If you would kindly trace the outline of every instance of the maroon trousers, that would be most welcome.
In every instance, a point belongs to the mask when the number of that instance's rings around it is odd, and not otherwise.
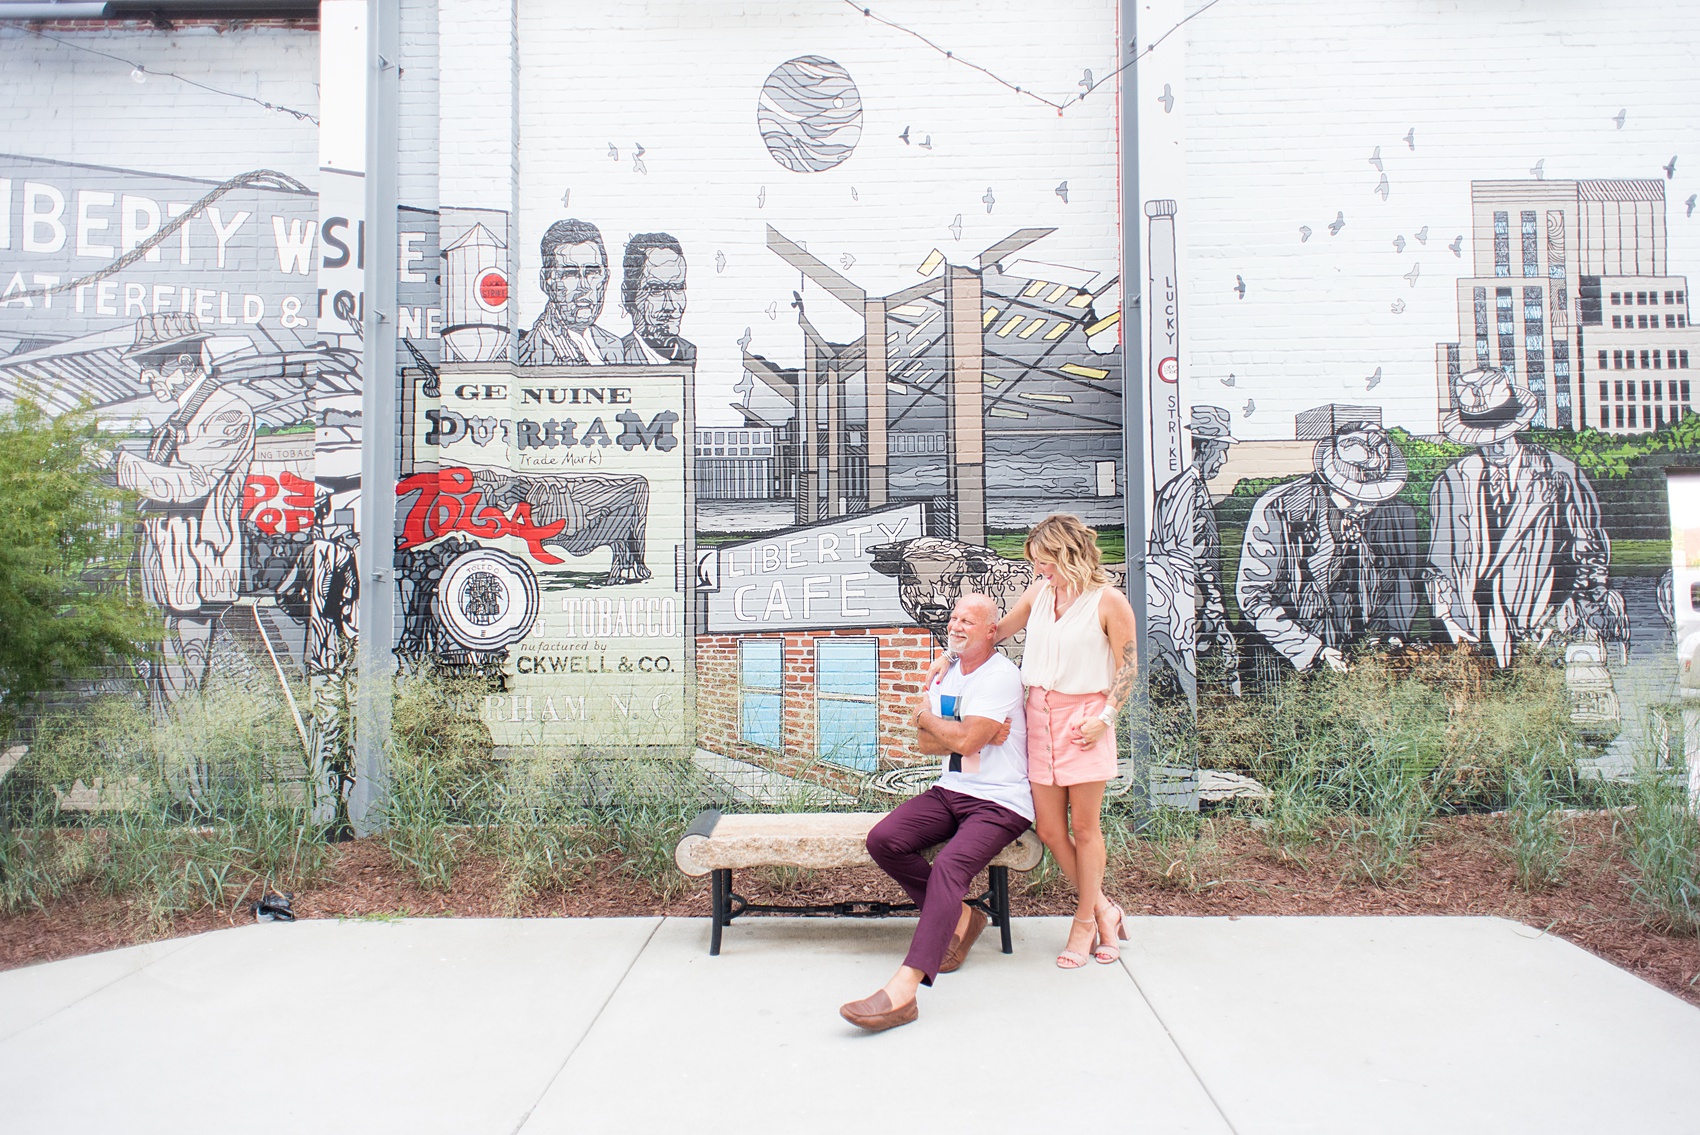
[[[999,852],[1030,826],[1027,819],[1000,804],[935,786],[899,806],[870,830],[866,843],[871,856],[904,890],[920,910],[919,922],[904,964],[923,972],[926,985],[931,985],[947,951],[971,883]],[[921,851],[944,843],[930,865]]]

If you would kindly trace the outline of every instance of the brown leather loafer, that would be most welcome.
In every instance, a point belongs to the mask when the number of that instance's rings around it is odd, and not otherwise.
[[[971,908],[966,933],[962,936],[953,935],[948,949],[939,969],[939,973],[951,973],[962,965],[972,947],[989,922],[988,918],[979,908]]]
[[[904,1005],[894,1009],[884,989],[865,999],[844,1004],[840,1009],[841,1016],[850,1023],[870,1032],[882,1031],[916,1021],[918,1014],[916,999],[912,999]]]

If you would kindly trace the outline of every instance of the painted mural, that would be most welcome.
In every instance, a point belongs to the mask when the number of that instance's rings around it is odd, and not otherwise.
[[[1121,560],[1124,490],[1114,89],[1076,81],[1114,52],[1114,7],[1106,5],[1036,56],[967,27],[963,46],[1043,71],[1069,109],[961,75],[942,100],[910,108],[908,70],[944,57],[855,10],[738,14],[728,51],[706,62],[677,33],[709,17],[682,3],[593,29],[611,51],[626,41],[676,79],[635,100],[617,71],[552,66],[563,46],[581,37],[538,4],[519,9],[520,123],[532,155],[520,168],[518,213],[442,208],[431,240],[443,248],[443,336],[403,335],[404,454],[396,558],[402,659],[477,669],[496,683],[484,711],[502,753],[680,748],[733,792],[768,800],[799,791],[855,791],[869,781],[906,794],[922,761],[899,724],[910,685],[938,649],[952,600],[967,589],[1016,596],[1032,574],[1018,552],[1028,524],[1060,508],[1097,523]]]
[[[1368,62],[1398,58],[1422,69],[1428,88],[1467,91],[1470,97],[1424,106],[1378,98],[1301,107],[1247,101],[1240,75],[1260,89],[1281,66],[1266,54],[1267,37],[1325,37],[1334,12],[1208,11],[1187,24],[1186,85],[1150,113],[1185,151],[1185,188],[1172,212],[1182,235],[1177,398],[1153,381],[1152,437],[1172,434],[1177,416],[1188,444],[1168,478],[1158,466],[1148,547],[1155,687],[1191,698],[1202,726],[1219,697],[1254,696],[1307,671],[1348,670],[1367,655],[1458,650],[1497,670],[1535,661],[1563,667],[1575,722],[1602,745],[1601,768],[1622,770],[1656,736],[1647,716],[1671,700],[1675,671],[1667,471],[1694,465],[1700,438],[1689,379],[1693,340],[1685,265],[1700,255],[1682,154],[1693,132],[1670,108],[1681,67],[1663,46],[1637,56],[1634,69],[1484,14],[1413,14],[1365,33],[1338,79],[1374,92],[1399,85]],[[1229,157],[1272,129],[1286,141],[1255,174]],[[1656,5],[1666,27],[1692,19],[1684,9]],[[1564,114],[1542,101],[1555,88],[1568,92]],[[1530,60],[1515,76],[1498,64],[1509,54]]]
[[[10,58],[36,57],[45,75],[74,75],[93,105],[122,104],[113,116],[152,112],[154,123],[199,114],[225,143],[221,158],[180,160],[155,150],[147,164],[130,164],[143,137],[71,124],[69,161],[65,137],[39,138],[43,153],[0,155],[0,400],[27,395],[58,413],[88,407],[112,440],[92,456],[137,497],[134,550],[125,581],[161,610],[165,634],[160,649],[138,665],[130,686],[163,713],[215,680],[253,697],[286,702],[301,738],[322,813],[334,817],[353,776],[351,764],[324,738],[327,715],[312,703],[311,686],[346,666],[355,629],[354,510],[359,490],[360,362],[358,336],[322,333],[320,269],[339,255],[354,261],[350,217],[324,217],[314,185],[316,37],[311,32],[272,31],[235,36],[201,59],[207,36],[168,37],[107,29],[59,39],[8,29]],[[275,103],[242,99],[223,80],[259,56],[271,57],[266,87],[290,92]],[[175,46],[179,69],[196,60],[206,67],[201,87],[146,61]]]

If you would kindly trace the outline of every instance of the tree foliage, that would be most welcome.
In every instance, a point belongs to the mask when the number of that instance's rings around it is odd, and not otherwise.
[[[158,635],[155,613],[126,583],[126,569],[132,545],[130,497],[112,486],[86,452],[103,444],[98,426],[88,414],[74,413],[51,419],[34,402],[23,400],[0,411],[0,729],[6,728],[24,706],[40,692],[116,660],[138,654]]]

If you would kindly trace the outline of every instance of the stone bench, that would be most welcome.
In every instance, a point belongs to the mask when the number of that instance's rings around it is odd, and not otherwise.
[[[750,903],[732,889],[732,874],[735,869],[763,866],[819,869],[875,865],[866,848],[866,835],[887,813],[774,813],[724,815],[708,809],[698,816],[676,846],[674,858],[682,873],[692,877],[711,876],[712,925],[710,955],[719,955],[723,928],[743,914],[870,917],[915,910],[915,904],[853,901],[819,905],[774,906]],[[1001,932],[1002,952],[1011,954],[1008,871],[1030,872],[1041,860],[1044,847],[1030,828],[998,854],[988,868],[988,892],[968,902],[984,911]]]

